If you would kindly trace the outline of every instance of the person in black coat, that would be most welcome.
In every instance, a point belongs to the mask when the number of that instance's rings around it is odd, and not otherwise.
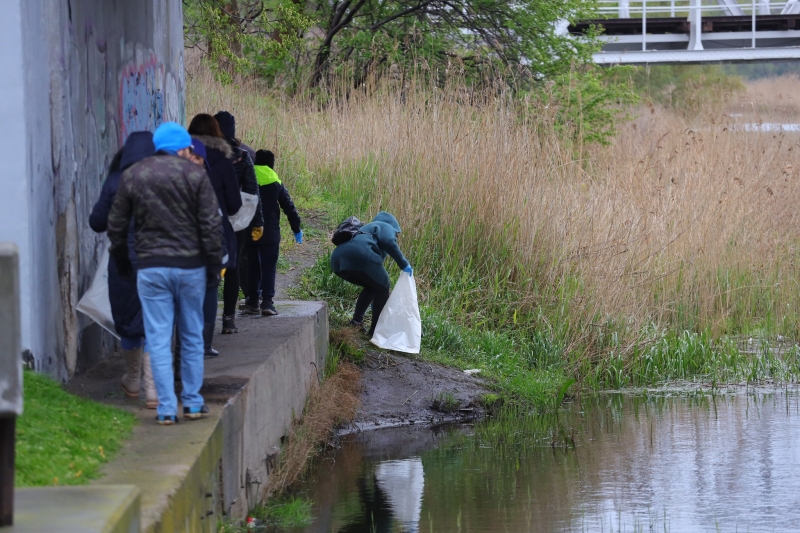
[[[241,165],[245,157],[244,167],[250,161],[249,156],[239,148],[235,148],[222,132],[215,118],[207,114],[198,114],[192,119],[188,131],[206,145],[208,163],[212,170],[224,167],[224,173],[233,175],[237,181],[239,190],[251,194],[258,194],[258,187],[250,163],[250,176]],[[239,332],[235,322],[235,311],[239,293],[239,273],[238,264],[246,241],[259,239],[263,233],[263,221],[260,202],[248,229],[235,233],[235,239],[227,242],[236,242],[234,253],[230,255],[224,281],[223,298],[224,303],[222,329],[222,334]]]
[[[222,265],[226,268],[231,264],[231,256],[235,261],[236,249],[236,237],[228,217],[237,213],[242,206],[242,200],[233,168],[230,160],[225,157],[223,153],[215,150],[210,163],[208,159],[208,152],[204,143],[195,137],[193,141],[194,162],[206,168],[222,214],[223,228],[223,234],[228,254],[228,261]],[[209,277],[203,306],[204,324],[203,334],[204,342],[204,355],[214,357],[220,353],[212,347],[214,328],[217,314],[219,278],[215,275]]]
[[[274,304],[276,270],[281,237],[280,230],[280,211],[285,212],[297,243],[302,244],[301,220],[287,190],[274,170],[275,157],[272,151],[260,150],[256,152],[255,171],[261,197],[264,220],[264,235],[248,245],[248,259],[250,275],[249,284],[250,292],[246,301],[246,311],[252,313],[260,313],[265,316],[278,314]],[[262,298],[259,309],[259,298]]]
[[[144,327],[140,302],[137,289],[135,272],[137,261],[134,244],[135,234],[133,220],[128,233],[128,253],[131,264],[134,268],[134,275],[129,277],[119,275],[115,258],[109,257],[108,270],[109,300],[116,331],[120,335],[122,352],[126,367],[126,371],[121,380],[121,386],[126,395],[135,398],[139,396],[140,386],[140,372],[144,369],[142,381],[144,385],[147,407],[155,409],[158,402],[149,362],[149,356],[144,349]],[[123,171],[139,161],[155,154],[152,132],[132,132],[112,162],[109,175],[104,183],[98,200],[89,218],[90,227],[97,233],[105,232],[108,224],[108,216],[119,186]]]
[[[259,201],[256,212],[248,229],[237,232],[238,256],[238,263],[236,271],[237,281],[235,286],[232,279],[229,287],[226,280],[225,306],[223,313],[223,333],[229,332],[224,327],[226,316],[230,316],[231,323],[234,314],[240,286],[246,298],[250,294],[249,281],[250,268],[247,253],[243,253],[247,243],[258,240],[256,227],[263,231],[262,204],[254,170],[255,153],[252,148],[242,143],[236,136],[236,124],[235,117],[227,111],[221,111],[214,115],[223,135],[237,154],[234,163],[242,192],[259,196]]]

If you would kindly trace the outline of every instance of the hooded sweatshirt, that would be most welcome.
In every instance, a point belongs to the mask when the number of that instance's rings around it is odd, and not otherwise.
[[[381,211],[375,217],[373,221],[363,226],[358,234],[350,241],[335,248],[331,256],[330,263],[334,273],[345,271],[359,271],[365,273],[376,282],[386,287],[390,286],[389,276],[383,265],[385,259],[388,254],[397,264],[401,270],[410,264],[402,253],[397,243],[397,234],[401,232],[399,224],[394,216],[387,212]]]
[[[301,231],[301,220],[288,191],[272,168],[265,165],[255,165],[254,169],[259,186],[264,222],[264,232],[258,244],[277,244],[281,242],[280,225],[280,210],[284,211],[294,235]]]
[[[96,232],[100,233],[107,230],[108,216],[119,186],[120,179],[124,170],[141,160],[155,154],[152,132],[142,131],[131,133],[123,146],[119,169],[109,175],[103,185],[99,199],[95,205],[89,218],[90,227]],[[131,221],[128,237],[129,258],[134,266],[136,258],[134,247],[135,234],[134,230],[134,221]]]

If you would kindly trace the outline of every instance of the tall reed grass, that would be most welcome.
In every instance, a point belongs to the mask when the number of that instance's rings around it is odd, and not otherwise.
[[[403,228],[399,244],[415,268],[421,301],[458,323],[485,330],[514,330],[530,338],[543,334],[560,346],[559,353],[578,368],[614,357],[631,359],[658,340],[652,333],[665,330],[708,332],[714,337],[755,331],[798,337],[798,261],[800,134],[745,132],[726,115],[697,116],[690,121],[655,108],[633,111],[637,118],[620,126],[620,132],[610,147],[579,147],[555,125],[555,110],[546,102],[519,100],[500,93],[471,95],[456,83],[434,88],[413,85],[334,91],[327,105],[273,96],[253,85],[221,87],[201,68],[193,68],[188,83],[187,104],[190,114],[225,109],[236,115],[241,138],[252,145],[277,151],[279,172],[300,194],[327,193],[344,206],[339,216],[354,214],[368,218],[382,208],[396,215]]]

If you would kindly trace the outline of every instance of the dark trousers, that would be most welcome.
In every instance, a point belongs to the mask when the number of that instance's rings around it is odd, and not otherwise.
[[[249,278],[249,286],[248,301],[250,306],[257,307],[259,296],[263,298],[262,308],[268,304],[272,304],[275,293],[276,269],[279,256],[279,243],[271,244],[252,242],[247,247]]]
[[[360,271],[349,271],[348,270],[335,273],[340,277],[350,283],[363,287],[363,288],[356,302],[353,318],[355,322],[361,323],[368,307],[372,304],[372,319],[369,334],[372,335],[381,313],[390,295],[390,287],[381,285],[375,281],[365,273]]]
[[[216,322],[216,318],[218,306],[218,283],[207,284],[203,304],[203,315],[204,323],[207,324]]]
[[[227,316],[234,316],[236,312],[236,307],[239,297],[240,277],[242,277],[238,265],[234,264],[227,269],[224,281],[223,296],[224,307],[223,314]],[[248,230],[243,230],[236,233],[237,245],[237,262],[242,256],[245,244],[250,235]]]

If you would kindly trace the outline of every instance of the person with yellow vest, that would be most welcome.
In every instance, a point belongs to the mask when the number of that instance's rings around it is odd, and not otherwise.
[[[245,312],[267,316],[279,314],[274,305],[276,271],[281,237],[280,230],[280,213],[282,209],[288,220],[297,244],[303,244],[303,233],[301,229],[301,220],[287,190],[274,170],[275,154],[268,150],[257,150],[254,168],[261,198],[264,223],[264,230],[261,238],[248,244],[249,292]]]

